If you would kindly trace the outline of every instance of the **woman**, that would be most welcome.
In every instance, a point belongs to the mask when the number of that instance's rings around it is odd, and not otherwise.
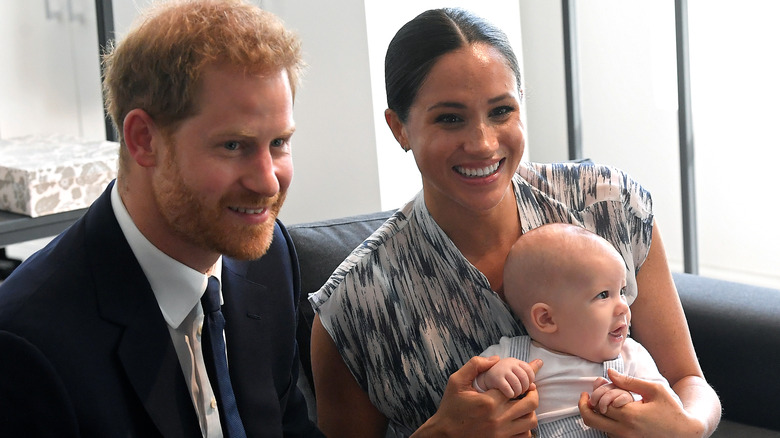
[[[521,162],[524,146],[524,131],[520,114],[522,96],[518,63],[502,31],[461,9],[428,10],[402,27],[390,44],[386,57],[387,123],[402,148],[413,153],[424,183],[421,194],[401,209],[345,261],[322,289],[310,298],[318,313],[312,333],[312,353],[320,427],[329,436],[385,436],[385,431],[402,436],[530,436],[539,395],[533,390],[522,400],[508,400],[494,391],[478,394],[470,388],[472,379],[495,360],[471,358],[502,337],[525,333],[504,302],[502,279],[504,261],[512,244],[524,232],[548,222],[571,222],[587,227],[613,243],[626,261],[628,280],[627,293],[634,317],[633,336],[651,352],[661,371],[685,404],[681,408],[660,385],[617,377],[615,385],[641,394],[645,401],[597,413],[590,408],[587,393],[581,396],[580,409],[585,423],[615,436],[709,436],[719,421],[720,403],[702,375],[670,273],[660,236],[654,225],[649,193],[617,169],[591,165],[541,165]]]

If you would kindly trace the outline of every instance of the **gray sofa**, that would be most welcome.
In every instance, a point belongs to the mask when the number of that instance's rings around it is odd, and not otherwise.
[[[686,274],[674,274],[675,281],[689,324],[694,344],[706,377],[719,394],[723,405],[723,420],[714,437],[780,437],[780,411],[776,398],[780,393],[780,374],[775,367],[780,361],[780,290],[752,286]],[[310,399],[314,417],[310,359],[308,350],[313,312],[305,296],[319,289],[342,260],[391,215],[390,211],[288,226],[299,257],[302,295],[299,335],[302,364],[301,387]]]

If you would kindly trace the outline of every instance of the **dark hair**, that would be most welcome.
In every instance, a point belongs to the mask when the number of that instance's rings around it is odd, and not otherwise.
[[[432,9],[422,13],[404,25],[396,34],[390,43],[385,57],[385,80],[388,108],[395,111],[401,121],[406,122],[410,108],[422,84],[433,66],[442,55],[474,43],[485,43],[497,49],[505,58],[508,66],[515,75],[518,88],[521,88],[521,75],[517,59],[505,33],[486,20],[468,11],[457,8]]]

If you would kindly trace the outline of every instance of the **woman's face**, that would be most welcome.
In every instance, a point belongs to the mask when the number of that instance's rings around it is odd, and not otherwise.
[[[521,160],[524,148],[524,129],[521,119],[519,94],[515,76],[500,52],[488,45],[477,44],[462,48],[441,57],[430,71],[410,109],[406,124],[395,123],[394,133],[403,146],[411,148],[421,174],[427,207],[435,215],[461,212],[465,209],[476,213],[488,211],[499,204],[511,190],[511,179]]]

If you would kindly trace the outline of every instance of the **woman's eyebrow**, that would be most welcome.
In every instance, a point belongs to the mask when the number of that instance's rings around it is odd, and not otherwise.
[[[466,109],[466,105],[458,102],[450,102],[444,101],[446,102],[439,102],[434,104],[427,108],[427,111],[430,111],[441,108]]]
[[[514,96],[510,93],[505,93],[503,94],[495,97],[488,100],[488,104],[493,104],[506,99],[508,99],[507,98],[515,100]]]
[[[466,105],[458,102],[445,101],[443,102],[438,102],[434,104],[427,108],[427,111],[431,111],[437,109],[443,108],[464,109],[466,108]],[[514,96],[510,93],[507,92],[498,96],[488,99],[488,104],[494,104],[498,102],[502,101],[506,99],[510,99],[514,100]]]

